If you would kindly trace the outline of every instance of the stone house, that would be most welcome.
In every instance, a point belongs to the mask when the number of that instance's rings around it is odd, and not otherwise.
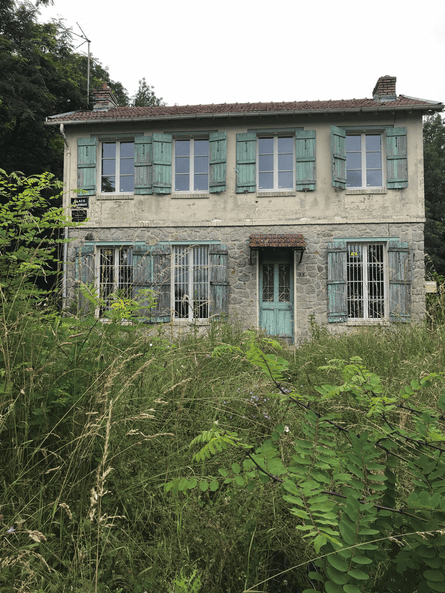
[[[396,94],[396,77],[379,77],[370,99],[151,107],[119,107],[106,83],[96,94],[94,110],[50,116],[46,124],[59,127],[65,141],[65,208],[71,208],[74,220],[86,219],[82,226],[66,231],[71,242],[66,247],[64,293],[68,303],[75,299],[85,308],[78,289],[80,282],[94,284],[106,307],[111,293],[120,290],[135,296],[142,287],[156,290],[157,302],[155,309],[140,311],[146,322],[205,325],[220,315],[235,316],[245,324],[298,343],[306,337],[311,319],[336,331],[353,327],[423,317],[425,297],[423,233],[424,219],[422,116],[442,110],[443,104]]]

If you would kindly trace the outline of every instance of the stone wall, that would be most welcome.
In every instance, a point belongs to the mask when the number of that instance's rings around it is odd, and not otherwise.
[[[136,228],[79,228],[70,230],[70,238],[77,237],[81,243],[105,241],[111,242],[136,241],[154,245],[162,241],[196,241],[217,240],[228,247],[228,260],[230,292],[229,315],[238,317],[246,327],[257,327],[258,320],[257,258],[250,265],[249,235],[259,233],[278,234],[299,233],[304,235],[307,247],[302,262],[295,267],[295,334],[297,343],[307,338],[311,315],[319,325],[327,323],[327,246],[334,238],[376,238],[393,237],[408,242],[411,253],[412,274],[411,293],[411,309],[413,320],[424,316],[425,306],[423,244],[423,224],[381,224],[338,224],[271,226],[190,227]],[[73,295],[73,287],[77,240],[68,245],[67,288],[68,301]],[[328,324],[331,331],[341,331],[351,326],[349,321],[347,324]]]

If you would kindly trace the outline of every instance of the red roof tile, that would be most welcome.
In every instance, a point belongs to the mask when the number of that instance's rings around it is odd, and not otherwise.
[[[246,115],[301,112],[346,111],[369,110],[406,109],[413,108],[438,111],[442,111],[442,103],[407,97],[400,94],[394,101],[378,101],[366,98],[362,99],[317,101],[286,102],[276,103],[242,103],[202,105],[133,107],[119,107],[102,111],[94,111],[74,112],[51,116],[46,123],[77,123],[95,121],[113,121],[118,120],[178,118]]]
[[[249,245],[251,247],[286,247],[293,248],[297,247],[305,249],[306,245],[304,237],[302,234],[254,234],[250,236]]]

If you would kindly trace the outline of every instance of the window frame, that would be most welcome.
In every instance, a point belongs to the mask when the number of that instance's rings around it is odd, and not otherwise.
[[[389,319],[388,308],[389,310],[389,275],[388,252],[388,245],[386,241],[358,241],[350,240],[346,242],[347,255],[346,258],[346,287],[347,321],[353,323],[362,322],[373,323]],[[358,280],[356,278],[351,280],[349,275],[353,267],[349,259],[350,255],[349,250],[351,246],[359,247],[362,251],[362,260],[361,262],[362,278]],[[376,262],[381,268],[383,276],[382,280],[374,280],[370,277],[370,270],[372,266],[369,260],[370,256],[370,247],[382,247],[382,261]],[[383,315],[373,317],[369,315],[370,308],[374,293],[374,301],[380,302],[383,309]],[[362,288],[361,294],[361,298],[354,300],[351,296],[352,285],[359,283]],[[363,314],[359,316],[350,315],[350,311],[354,308],[360,307],[360,302],[362,308]],[[383,297],[379,299],[375,297],[377,296],[379,282],[383,290]],[[373,291],[370,285],[374,282],[376,286]]]
[[[196,322],[208,322],[210,318],[211,292],[210,290],[211,280],[210,249],[208,243],[186,244],[175,244],[172,245],[171,266],[171,307],[172,317],[175,322],[183,323]],[[204,255],[206,269],[205,273],[206,277],[204,281],[206,285],[205,292],[206,292],[205,299],[198,307],[200,308],[204,307],[207,314],[204,316],[195,316],[195,299],[187,297],[190,290],[194,291],[197,283],[194,278],[195,263],[193,261],[195,250],[201,250],[201,256]],[[177,281],[177,272],[182,266],[177,264],[177,255],[182,256],[179,250],[186,251],[188,259],[186,266],[186,280],[188,291],[185,295],[186,298],[180,299],[177,298],[177,287],[181,285],[181,282]],[[181,301],[188,303],[187,310],[187,315],[182,315],[178,314],[178,308],[181,304]]]
[[[269,192],[280,192],[295,191],[296,183],[296,158],[295,137],[295,133],[277,130],[276,132],[270,133],[257,132],[256,137],[256,160],[255,167],[256,179],[255,179],[257,191],[258,193]],[[292,140],[292,184],[288,187],[279,187],[279,176],[280,170],[278,169],[279,163],[279,154],[291,154],[289,152],[285,153],[280,153],[278,145],[280,138],[288,138]],[[260,156],[266,155],[272,153],[264,153],[260,154],[260,140],[273,138],[273,168],[272,172],[273,176],[273,188],[260,188],[260,173],[269,171],[260,171]],[[291,172],[287,169],[283,169],[282,172]]]
[[[361,153],[361,165],[360,169],[362,180],[361,186],[352,186],[348,184],[348,171],[355,170],[358,169],[348,169],[347,161],[348,153],[356,152],[358,151],[348,151],[345,142],[346,163],[345,161],[346,184],[346,190],[351,191],[376,190],[382,190],[386,188],[386,137],[383,130],[379,129],[363,129],[365,130],[350,129],[346,128],[346,143],[348,137],[356,136],[360,136],[361,140],[360,155]],[[367,185],[367,176],[368,170],[379,170],[376,168],[371,167],[367,168],[366,157],[367,153],[366,144],[366,136],[380,136],[380,155],[381,163],[382,185]]]
[[[206,134],[204,135],[196,135],[185,137],[181,135],[173,135],[172,142],[171,176],[172,180],[172,194],[209,194],[210,190],[210,162],[211,158],[210,151],[210,136]],[[176,189],[176,157],[176,143],[186,141],[190,143],[189,160],[189,169],[188,173],[178,173],[178,175],[189,175],[189,190]],[[208,161],[207,166],[207,173],[195,172],[195,141],[207,141],[208,151],[207,157]],[[207,175],[207,189],[190,189],[191,184],[194,188],[195,182],[195,176],[203,176]]]
[[[97,294],[100,300],[106,300],[111,294],[115,294],[119,290],[125,290],[125,297],[132,298],[134,283],[134,262],[133,258],[134,244],[109,244],[111,245],[97,244],[95,250],[95,273]],[[102,268],[102,250],[112,250],[114,261],[112,265],[113,275],[113,289],[108,292],[104,298],[101,289],[106,284],[102,282],[103,275]],[[95,312],[96,317],[101,318],[111,308],[111,304],[98,307]],[[122,268],[126,267],[131,279],[131,281],[121,282]],[[121,264],[120,257],[123,250],[127,250],[129,258],[126,264]]]
[[[98,190],[98,194],[103,195],[131,195],[135,194],[135,138],[131,136],[127,137],[117,138],[101,138],[99,142],[99,169],[98,182],[99,186]],[[103,174],[103,166],[104,160],[109,160],[103,157],[103,146],[106,144],[113,144],[116,146],[115,163],[115,170],[114,174],[115,182],[115,191],[106,191],[102,189],[103,185],[103,178],[108,176]],[[133,143],[133,174],[121,174],[121,144],[125,144],[128,143]],[[121,177],[130,177],[133,176],[133,189],[129,191],[116,190],[116,180],[119,180],[119,187],[121,183]]]

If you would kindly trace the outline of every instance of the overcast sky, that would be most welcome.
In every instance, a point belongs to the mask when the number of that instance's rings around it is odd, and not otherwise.
[[[54,0],[54,6],[41,9],[41,22],[62,16],[67,27],[80,34],[77,22],[91,41],[91,52],[109,71],[111,79],[122,83],[131,96],[136,92],[139,79],[144,78],[169,105],[243,102],[344,99],[370,97],[377,77],[388,74],[397,77],[397,94],[445,102],[445,0],[374,0],[370,3],[354,0],[229,0],[214,2],[207,0]]]

